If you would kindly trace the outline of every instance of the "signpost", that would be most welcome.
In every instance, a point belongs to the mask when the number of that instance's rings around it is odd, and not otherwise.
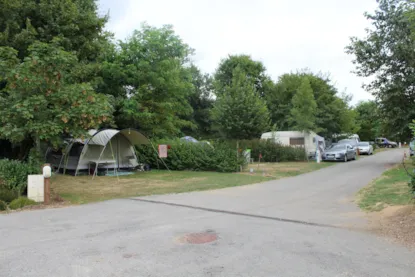
[[[159,158],[167,158],[168,156],[168,145],[160,145],[158,146]]]

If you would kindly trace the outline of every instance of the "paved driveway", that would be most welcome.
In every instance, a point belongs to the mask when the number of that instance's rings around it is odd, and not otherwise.
[[[61,209],[26,212],[0,216],[0,276],[200,276],[273,276],[317,277],[415,276],[415,253],[402,247],[360,230],[365,224],[364,217],[351,201],[355,192],[401,158],[403,150],[394,150],[345,164],[341,164],[302,176],[250,186],[213,191],[149,197],[141,199],[123,199]],[[204,239],[214,240],[210,243],[198,244]],[[188,236],[195,233],[203,233],[203,236]]]

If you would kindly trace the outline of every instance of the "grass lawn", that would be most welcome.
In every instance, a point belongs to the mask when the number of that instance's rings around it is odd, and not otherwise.
[[[379,211],[388,206],[405,205],[410,204],[412,200],[412,194],[410,193],[410,189],[408,185],[409,178],[402,164],[387,171],[379,178],[375,180],[368,186],[359,191],[357,199],[357,203],[363,210],[370,211]],[[410,161],[407,161],[406,166],[410,172],[414,169]]]
[[[184,171],[174,171],[170,172],[164,171],[139,172],[133,175],[118,177],[96,177],[93,181],[91,176],[80,176],[76,177],[65,175],[54,175],[51,181],[52,192],[60,196],[73,204],[80,204],[118,198],[159,194],[180,193],[184,192],[209,190],[253,184],[276,179],[293,176],[309,172],[332,165],[334,163],[297,162],[289,163],[263,163],[250,165],[243,173],[226,173],[206,172]],[[254,169],[254,173],[249,173],[251,167]]]

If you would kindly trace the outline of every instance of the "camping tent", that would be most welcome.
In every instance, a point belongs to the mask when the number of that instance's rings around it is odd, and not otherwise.
[[[74,170],[76,176],[82,170],[89,170],[93,169],[95,174],[98,168],[112,169],[116,170],[130,168],[134,168],[139,164],[135,153],[134,146],[151,143],[146,137],[136,130],[132,129],[117,130],[113,129],[106,129],[101,131],[91,130],[89,132],[90,138],[86,139],[71,139],[67,140],[67,145],[63,153],[48,151],[47,160],[51,165],[59,170]]]

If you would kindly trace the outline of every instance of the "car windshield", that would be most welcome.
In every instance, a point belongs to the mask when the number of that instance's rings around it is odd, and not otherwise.
[[[341,140],[337,143],[340,144],[353,144],[351,145],[356,144],[356,142],[352,140]]]
[[[360,146],[369,146],[370,145],[369,142],[361,142],[357,145]]]
[[[346,144],[343,144],[339,145],[334,145],[334,146],[329,149],[331,150],[344,150],[346,148]]]

